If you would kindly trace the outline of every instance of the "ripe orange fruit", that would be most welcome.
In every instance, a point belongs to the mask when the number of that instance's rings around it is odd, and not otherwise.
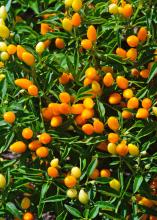
[[[93,124],[94,132],[97,133],[102,134],[104,131],[104,126],[103,121],[102,123],[99,119],[95,119]]]
[[[115,133],[109,133],[108,136],[108,140],[110,143],[114,143],[118,142],[119,138],[119,135]]]
[[[133,13],[133,9],[131,4],[127,4],[123,7],[122,12],[123,16],[127,18],[131,17]]]
[[[64,85],[68,83],[70,81],[70,77],[68,73],[63,73],[59,78],[59,82]]]
[[[57,127],[61,125],[62,123],[62,117],[60,116],[53,116],[51,120],[51,126],[53,127]]]
[[[107,73],[111,73],[112,75],[113,71],[113,68],[110,66],[104,66],[100,69],[104,72]]]
[[[47,144],[51,142],[52,138],[48,133],[42,133],[39,138],[39,141],[43,144]]]
[[[97,72],[95,68],[93,67],[89,67],[85,72],[86,77],[92,80],[96,80],[95,79],[97,76]]]
[[[132,117],[132,113],[126,110],[123,110],[122,112],[122,116],[124,119],[128,119]]]
[[[50,46],[51,42],[51,40],[47,40],[43,42],[45,47],[46,48]]]
[[[33,133],[32,129],[28,128],[24,128],[26,129],[23,129],[22,134],[23,138],[29,140],[27,139],[31,139],[33,137]]]
[[[109,117],[107,121],[108,127],[112,130],[118,130],[120,126],[117,118],[113,116],[112,116],[110,117]]]
[[[66,103],[61,103],[59,106],[59,110],[60,114],[70,114],[71,113],[71,109],[70,105],[69,105]]]
[[[134,97],[133,97],[129,99],[127,103],[127,108],[134,109],[138,108],[139,106],[139,102],[138,98]]]
[[[108,100],[110,104],[119,104],[121,101],[121,95],[118,93],[112,93],[109,97],[109,98]]]
[[[143,119],[144,119],[148,118],[149,114],[148,110],[144,108],[140,108],[137,110],[136,117],[136,118]]]
[[[100,176],[102,177],[106,177],[106,178],[111,176],[111,173],[109,169],[102,169],[100,172]]]
[[[32,213],[30,212],[26,212],[23,216],[23,220],[34,220],[34,217]]]
[[[83,82],[83,85],[86,86],[90,85],[92,83],[92,79],[90,79],[86,77]]]
[[[76,178],[74,176],[70,175],[69,175],[67,176],[66,176],[64,180],[64,184],[69,188],[71,188],[75,186],[77,182]]]
[[[94,80],[92,83],[92,87],[91,85],[92,89],[92,92],[96,94],[101,94],[101,89],[100,84],[96,81]]]
[[[75,28],[76,27],[80,26],[81,22],[81,18],[79,14],[80,13],[74,13],[72,17],[72,24]]]
[[[30,53],[29,52],[26,52],[22,53],[22,61],[29,66],[30,66],[34,65],[35,61],[35,57]]]
[[[105,141],[103,141],[99,143],[96,147],[97,149],[103,151],[107,151],[107,144],[109,144]]]
[[[15,85],[16,85],[23,89],[28,89],[29,86],[33,84],[31,81],[25,78],[22,78],[15,80]]]
[[[42,147],[37,148],[36,153],[37,156],[41,158],[46,158],[48,155],[49,151],[47,147],[46,147],[40,146]]]
[[[93,117],[94,115],[94,110],[92,109],[84,109],[81,114],[82,118],[87,119],[89,119]]]
[[[59,174],[58,170],[54,167],[51,166],[50,168],[49,166],[47,171],[49,176],[55,178],[59,176]]]
[[[94,131],[93,125],[89,124],[85,124],[82,126],[82,130],[85,134],[90,135],[91,135],[95,132]]]
[[[90,174],[90,179],[93,179],[94,180],[99,177],[100,174],[98,169],[95,169],[91,175]]]
[[[154,205],[152,201],[152,200],[145,198],[147,197],[142,197],[142,199],[137,203],[139,204],[150,208]]]
[[[63,29],[68,32],[71,32],[72,30],[72,21],[68,18],[64,18],[62,22]]]
[[[125,89],[123,92],[123,97],[127,99],[128,99],[132,98],[134,94],[133,95],[133,90],[131,89]]]
[[[142,107],[146,109],[148,109],[152,106],[152,102],[151,99],[147,98],[146,98],[142,100]]]
[[[41,35],[45,35],[46,33],[51,31],[52,30],[50,26],[49,25],[45,23],[41,23],[41,32],[40,30],[41,34]]]
[[[127,40],[127,44],[131,47],[137,47],[139,43],[139,40],[137,36],[133,35],[132,35],[128,37]]]
[[[138,32],[137,35],[137,36],[140,42],[141,41],[146,41],[148,35],[147,28],[143,27],[141,27]]]
[[[81,114],[82,113],[84,109],[84,105],[82,104],[73,104],[71,107],[71,113],[74,114]]]
[[[28,93],[33,96],[38,96],[38,87],[34,85],[30,85],[28,88]]]
[[[15,153],[24,153],[26,151],[27,147],[25,143],[21,141],[16,141],[18,142],[14,142],[12,145],[11,144],[9,149],[11,149],[9,150]]]
[[[148,69],[144,69],[140,71],[140,76],[143,78],[147,79],[149,76],[150,70]]]
[[[92,25],[91,24],[88,28],[87,33],[87,37],[91,42],[95,42],[97,39],[97,35],[95,27]]]
[[[122,48],[117,48],[116,50],[116,54],[124,59],[125,57],[126,59],[126,52],[127,54],[126,50],[125,50]]]
[[[83,102],[84,107],[87,109],[92,109],[94,106],[94,100],[93,102],[92,98],[85,98]]]
[[[82,8],[82,0],[73,0],[72,2],[72,6],[73,10],[77,12],[78,11]]]
[[[41,142],[39,140],[35,140],[31,142],[30,142],[28,146],[29,149],[33,151],[37,151],[35,150],[38,149],[40,146],[41,148]]]
[[[12,124],[13,124],[16,118],[16,117],[14,112],[8,111],[10,112],[5,112],[3,115],[3,117],[4,121],[9,123]]]
[[[122,156],[122,157],[127,155],[129,150],[128,151],[128,146],[126,145],[126,141],[122,141],[121,143],[117,145],[116,150],[117,154],[121,156]]]
[[[135,61],[137,57],[138,53],[137,54],[137,50],[138,49],[132,48],[128,50],[126,55],[128,59],[132,60],[130,61]]]
[[[59,112],[60,109],[59,108],[60,104],[58,103],[50,103],[48,106],[48,110],[49,108],[53,116],[56,116],[60,115],[60,110]]]
[[[87,121],[88,120],[81,117],[83,116],[79,115],[75,117],[75,123],[78,125],[84,125]]]
[[[131,71],[132,76],[138,77],[139,75],[139,71],[135,68],[134,67]]]
[[[7,51],[9,55],[11,55],[15,54],[17,50],[17,47],[15,45],[11,44],[9,46],[8,44]]]
[[[60,38],[56,38],[55,42],[55,46],[59,49],[63,49],[65,47],[64,40]]]
[[[106,87],[109,87],[113,85],[114,81],[114,79],[111,73],[106,73],[106,74],[103,79],[103,82]]]
[[[52,112],[51,108],[47,107],[49,108],[43,108],[42,111],[42,115],[45,120],[51,120],[52,116],[53,116],[53,112]]]
[[[149,220],[157,220],[157,216],[154,216],[150,215]]]
[[[81,45],[84,49],[89,50],[92,48],[92,42],[88,39],[84,39],[81,41]]]
[[[59,94],[59,98],[62,103],[69,103],[70,101],[70,97],[69,93],[65,92],[62,92]]]
[[[21,45],[17,45],[17,57],[20,58],[18,59],[22,61],[22,54],[27,51],[25,50],[26,49],[21,46]]]
[[[117,76],[116,81],[118,87],[122,89],[127,89],[128,87],[128,83],[129,83],[127,79],[125,77],[121,76]]]

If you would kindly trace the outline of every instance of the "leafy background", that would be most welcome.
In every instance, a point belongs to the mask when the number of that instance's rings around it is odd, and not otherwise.
[[[53,101],[57,101],[59,93],[64,90],[76,96],[78,101],[83,98],[89,88],[83,88],[83,80],[85,69],[91,65],[99,69],[100,76],[105,74],[100,70],[103,65],[112,65],[116,75],[121,74],[127,76],[132,86],[136,88],[138,98],[151,97],[155,104],[157,82],[155,74],[157,70],[157,66],[155,62],[148,80],[136,80],[129,73],[134,66],[143,69],[149,61],[153,60],[153,53],[157,46],[157,19],[155,2],[150,0],[134,0],[130,1],[134,8],[134,13],[130,20],[123,19],[117,16],[111,16],[108,12],[109,1],[94,0],[84,1],[81,11],[82,25],[70,33],[65,32],[62,28],[60,19],[64,18],[65,7],[63,1],[57,0],[26,0],[0,1],[6,6],[9,16],[6,24],[15,35],[7,42],[22,45],[36,57],[36,64],[33,69],[20,62],[16,57],[12,57],[7,63],[5,68],[0,70],[6,77],[0,84],[0,156],[4,159],[0,161],[0,170],[7,175],[7,187],[0,195],[0,216],[6,216],[9,220],[14,216],[21,218],[22,212],[20,202],[26,192],[31,195],[31,212],[36,213],[37,219],[54,219],[60,220],[67,219],[125,219],[130,214],[132,219],[139,219],[143,212],[156,215],[157,208],[149,209],[136,203],[135,194],[137,193],[153,200],[157,200],[156,196],[151,195],[149,183],[156,175],[157,155],[156,151],[157,143],[157,123],[154,115],[147,120],[132,120],[123,121],[119,107],[112,107],[106,103],[107,95],[114,89],[119,90],[115,87],[110,90],[103,88],[103,96],[97,98],[96,107],[98,116],[105,124],[107,117],[111,114],[119,117],[121,124],[121,137],[126,137],[130,141],[137,143],[141,151],[147,151],[147,154],[134,158],[129,156],[122,158],[98,151],[95,146],[106,139],[108,135],[95,135],[87,138],[73,123],[73,116],[68,116],[61,127],[55,130],[51,129],[43,120],[40,113],[41,109]],[[61,183],[62,177],[54,180],[48,177],[46,161],[37,159],[33,162],[29,151],[19,157],[15,157],[8,152],[8,148],[11,143],[21,138],[21,130],[30,125],[37,134],[46,131],[53,135],[53,141],[50,146],[49,162],[54,156],[59,158],[63,172],[67,171],[74,165],[80,165],[83,174],[77,189],[84,186],[90,195],[90,204],[83,206],[76,200],[72,201],[66,197],[66,187]],[[114,52],[118,45],[128,49],[124,39],[140,26],[146,26],[150,36],[146,43],[138,48],[139,54],[137,62],[122,61]],[[118,193],[108,187],[108,183],[111,179],[99,178],[95,181],[89,180],[89,176],[97,165],[99,159],[99,168],[105,167],[112,169],[112,176],[120,180],[122,190]],[[40,89],[40,96],[36,98],[29,96],[25,91],[21,91],[14,85],[14,79],[27,76],[34,80]],[[79,53],[81,39],[86,38],[87,27],[92,24],[97,28],[98,40],[93,51]],[[51,47],[43,53],[42,58],[37,55],[34,48],[37,43],[47,39],[52,39]],[[71,72],[76,80],[67,86],[59,85],[58,78],[65,71]],[[10,110],[15,111],[17,118],[15,125],[11,126],[3,121],[2,114]],[[48,23],[55,31],[42,36],[40,32],[40,22]],[[57,36],[63,38],[66,46],[63,50],[56,49],[54,42]],[[43,20],[42,14],[55,13],[56,15]],[[20,22],[16,22],[15,18],[18,14],[24,19]],[[72,132],[67,129],[71,123],[74,128]],[[68,10],[69,15],[73,14],[72,10]],[[95,6],[89,9],[89,3]],[[28,184],[32,186],[28,188]]]

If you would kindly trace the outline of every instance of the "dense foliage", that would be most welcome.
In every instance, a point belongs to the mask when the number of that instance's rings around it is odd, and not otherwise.
[[[42,219],[66,220],[71,219],[115,219],[119,220],[128,219],[157,219],[157,124],[157,23],[157,7],[154,0],[132,0],[128,1],[118,0],[107,1],[97,0],[6,0],[0,2],[0,65],[0,219],[21,219],[25,220]]]

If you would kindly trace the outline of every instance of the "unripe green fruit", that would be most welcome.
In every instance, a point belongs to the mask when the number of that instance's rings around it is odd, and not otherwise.
[[[0,174],[0,189],[3,189],[6,185],[6,180],[3,174]]]
[[[87,204],[89,201],[89,197],[87,193],[82,189],[81,189],[78,196],[79,201],[83,204]]]
[[[68,189],[67,192],[67,196],[72,199],[76,198],[77,196],[77,190],[75,189]]]
[[[71,175],[77,178],[79,178],[81,176],[81,172],[80,168],[76,167],[73,167],[71,170]]]

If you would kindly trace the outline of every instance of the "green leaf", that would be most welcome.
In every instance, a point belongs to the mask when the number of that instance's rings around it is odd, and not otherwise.
[[[90,219],[94,219],[99,213],[99,208],[100,207],[96,206],[90,211],[89,216]]]
[[[38,207],[38,216],[41,217],[42,215],[42,214],[44,207],[45,204],[44,204],[43,200],[49,188],[49,184],[47,183],[46,183],[42,185],[41,194],[40,195],[40,199]]]
[[[139,189],[143,181],[143,176],[137,175],[134,180],[133,187],[133,192],[136,193]]]
[[[58,215],[56,219],[57,220],[65,220],[67,216],[67,214],[64,210],[63,212],[60,212],[62,213]]]
[[[111,203],[103,201],[99,201],[94,204],[94,205],[100,208],[100,209],[112,211],[116,209],[115,208]]]
[[[52,196],[47,198],[42,202],[45,203],[52,202],[50,203],[59,202],[67,199],[67,197],[63,195],[54,195],[56,196]]]
[[[11,202],[7,202],[6,207],[6,208],[13,216],[18,218],[21,219],[22,219],[22,212],[16,208],[16,206]]]
[[[70,214],[76,217],[81,218],[82,218],[81,212],[78,210],[68,205],[65,205],[65,207]]]
[[[88,167],[86,172],[88,177],[91,176],[91,175],[97,166],[98,162],[98,161],[99,160],[95,159],[91,161]]]
[[[153,171],[153,173],[157,173],[157,167],[153,167],[148,171],[152,173]]]
[[[102,102],[101,102],[97,97],[96,102],[98,109],[99,115],[102,121],[105,121],[105,108]]]
[[[148,84],[154,77],[157,73],[157,62],[155,62],[152,67],[150,72],[149,77],[147,81]]]

